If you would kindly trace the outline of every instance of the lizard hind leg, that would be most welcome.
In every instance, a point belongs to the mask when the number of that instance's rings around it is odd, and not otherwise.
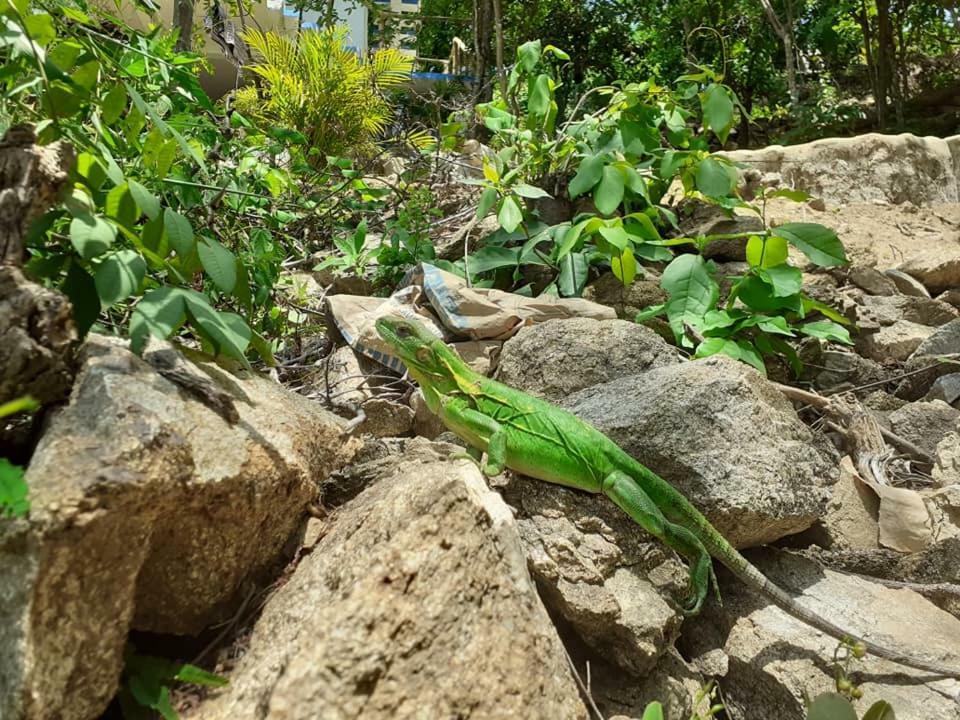
[[[682,609],[683,615],[693,615],[699,612],[712,585],[719,597],[711,558],[703,544],[690,530],[666,519],[660,509],[633,478],[619,471],[614,471],[603,480],[602,492],[644,529],[687,559],[689,567],[689,596]]]

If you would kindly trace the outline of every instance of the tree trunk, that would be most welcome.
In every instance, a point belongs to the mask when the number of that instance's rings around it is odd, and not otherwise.
[[[873,37],[866,5],[866,0],[861,0],[861,4],[857,15],[857,19],[861,27],[864,40],[864,47],[869,79],[874,98],[876,99],[879,95],[877,75],[877,66],[874,58],[873,45]]]
[[[491,0],[474,0],[474,42],[475,62],[474,73],[476,81],[476,102],[487,102],[492,96],[492,86],[486,81],[490,65],[493,30],[493,16]]]
[[[501,0],[492,0],[493,8],[495,31],[497,74],[499,79],[500,94],[503,100],[507,102],[507,81],[504,64],[504,37],[501,6]]]
[[[891,87],[893,54],[893,39],[890,15],[890,0],[876,0],[877,12],[877,91],[876,102],[878,123],[880,130],[886,129],[889,123],[887,102]]]
[[[786,77],[791,103],[795,105],[799,102],[799,94],[796,77],[792,20],[791,14],[788,10],[786,24],[782,23],[775,13],[770,0],[760,0],[767,18],[774,31],[780,39],[784,48]]]
[[[179,30],[179,36],[175,48],[178,52],[189,52],[192,48],[192,40],[194,20],[194,0],[174,0],[173,16],[172,23],[174,28]]]

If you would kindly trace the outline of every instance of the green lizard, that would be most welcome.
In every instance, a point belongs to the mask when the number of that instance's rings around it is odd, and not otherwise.
[[[382,318],[375,323],[378,332],[408,369],[410,376],[419,383],[429,409],[440,416],[445,426],[470,445],[475,459],[485,451],[488,459],[480,466],[486,475],[495,475],[507,468],[538,479],[594,493],[603,493],[645,530],[688,559],[691,597],[683,609],[686,614],[698,613],[712,585],[717,588],[711,556],[720,561],[753,590],[765,596],[786,612],[840,641],[863,644],[868,652],[904,665],[948,677],[960,677],[960,670],[877,645],[854,635],[796,602],[740,554],[678,490],[634,459],[594,427],[566,411],[472,371],[457,354],[419,322],[410,319]]]

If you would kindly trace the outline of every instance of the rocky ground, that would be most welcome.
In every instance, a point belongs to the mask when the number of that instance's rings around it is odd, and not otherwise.
[[[686,719],[720,701],[729,720],[803,719],[806,698],[834,688],[835,641],[786,615],[720,572],[721,605],[713,598],[698,618],[679,613],[687,574],[680,560],[604,499],[507,473],[487,481],[470,461],[450,458],[459,449],[417,402],[381,395],[359,427],[269,379],[195,362],[190,371],[214,382],[233,400],[236,416],[203,402],[116,342],[94,337],[86,343],[68,404],[51,416],[27,471],[33,509],[29,517],[0,525],[0,717],[90,719],[103,715],[119,687],[128,637],[143,650],[177,655],[230,677],[223,689],[179,692],[174,699],[182,717],[203,720],[323,718],[640,718],[647,702],[660,699],[670,720]],[[857,149],[800,147],[772,159],[762,150],[747,182],[804,184],[818,199],[804,206],[771,204],[769,218],[811,219],[838,229],[853,262],[848,268],[806,276],[811,293],[841,309],[857,328],[854,350],[810,343],[801,350],[807,369],[792,384],[827,399],[847,390],[886,434],[884,449],[868,464],[833,415],[725,356],[689,361],[655,332],[628,319],[662,296],[654,273],[624,291],[609,275],[593,282],[586,296],[616,309],[621,320],[559,319],[524,328],[505,344],[491,373],[506,383],[557,403],[590,422],[685,493],[762,570],[815,611],[879,643],[960,666],[960,367],[960,206],[957,186],[960,145],[865,138]],[[876,699],[888,700],[901,720],[960,719],[960,678],[937,679],[869,656],[850,665],[850,678],[862,689],[861,713]],[[325,370],[339,379],[386,372],[341,347]],[[716,252],[717,262],[739,263],[735,248]],[[713,701],[702,690],[714,682]]]

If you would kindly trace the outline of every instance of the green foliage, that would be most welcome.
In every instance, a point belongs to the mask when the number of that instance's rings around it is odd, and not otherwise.
[[[0,517],[20,517],[26,515],[30,506],[27,498],[28,488],[23,478],[24,472],[21,467],[14,465],[4,458],[0,458]]]
[[[835,693],[823,693],[815,698],[807,709],[807,720],[858,720],[856,711],[848,698],[841,694]],[[883,700],[879,700],[870,707],[862,716],[861,720],[897,720],[892,705]]]
[[[0,114],[34,122],[41,142],[68,140],[78,152],[70,189],[62,205],[47,214],[28,239],[28,273],[64,291],[72,302],[79,331],[84,334],[98,321],[103,330],[124,331],[128,326],[140,346],[148,334],[164,337],[176,332],[188,333],[205,350],[245,362],[250,351],[270,361],[271,351],[258,332],[272,329],[272,291],[283,255],[261,236],[281,235],[294,214],[275,209],[282,196],[297,192],[290,171],[276,164],[276,156],[289,149],[275,138],[294,142],[297,134],[276,130],[260,132],[237,112],[228,121],[218,113],[198,84],[199,57],[173,51],[174,37],[155,29],[142,35],[112,16],[98,14],[82,0],[47,7],[4,0],[0,13],[7,30],[0,41],[4,70],[0,83]],[[31,26],[44,28],[37,36]]]
[[[118,697],[124,717],[128,720],[149,720],[158,714],[165,720],[177,720],[178,716],[172,705],[170,690],[172,685],[177,682],[212,688],[222,687],[228,683],[227,679],[190,664],[176,662],[164,658],[138,654],[132,645],[128,645],[125,655],[125,663]]]
[[[814,223],[789,223],[755,234],[747,232],[746,253],[749,269],[742,275],[730,278],[730,291],[722,304],[714,267],[699,255],[678,255],[664,270],[660,284],[670,297],[665,304],[648,308],[636,316],[639,323],[665,313],[678,344],[694,350],[694,358],[722,353],[749,364],[766,373],[764,356],[784,356],[795,372],[800,373],[801,365],[796,351],[785,339],[806,336],[852,345],[847,329],[843,327],[848,321],[830,308],[812,299],[802,291],[802,272],[788,262],[788,245],[804,253],[813,264],[824,267],[846,263],[843,246],[833,231]],[[804,200],[806,195],[792,191],[767,191],[762,200],[775,196]],[[701,248],[710,238],[680,238],[671,242],[688,242]],[[812,313],[820,313],[829,319],[804,322]],[[763,219],[763,209],[748,205]]]
[[[405,200],[398,209],[394,218],[386,223],[384,239],[377,253],[377,275],[374,282],[378,288],[389,291],[400,282],[405,272],[420,262],[434,262],[437,258],[431,238],[431,226],[442,214],[436,206],[436,201],[432,192],[425,186],[413,186],[408,188]]]
[[[24,480],[24,472],[22,468],[11,463],[6,458],[0,458],[0,518],[19,517],[25,516],[29,512],[28,488]],[[0,420],[20,413],[36,411],[40,406],[33,398],[26,396],[0,404]]]
[[[369,59],[363,59],[346,47],[347,28],[330,28],[319,31],[305,31],[296,40],[279,34],[249,29],[242,36],[260,56],[259,62],[250,68],[265,82],[261,91],[252,86],[237,91],[236,106],[242,113],[265,124],[274,123],[301,130],[308,138],[313,159],[320,162],[328,155],[370,152],[377,136],[383,133],[393,116],[393,111],[383,92],[407,83],[412,69],[412,59],[394,48],[377,50]]]
[[[735,208],[764,216],[764,208],[748,204],[737,195],[737,170],[726,157],[709,153],[707,138],[711,135],[722,143],[737,120],[737,98],[719,75],[706,67],[680,77],[674,90],[648,82],[595,90],[608,98],[605,106],[581,119],[574,117],[556,129],[553,93],[558,84],[551,74],[551,63],[567,54],[537,41],[521,44],[508,85],[508,96],[477,108],[485,124],[494,134],[496,153],[485,165],[477,216],[495,213],[501,229],[467,259],[463,269],[477,282],[485,272],[496,277],[508,269],[515,284],[522,276],[522,265],[542,265],[554,270],[554,280],[543,291],[579,296],[593,266],[606,266],[627,286],[642,272],[641,262],[669,262],[661,279],[669,301],[640,313],[640,321],[665,313],[676,340],[699,357],[722,352],[765,371],[764,355],[783,355],[799,370],[797,355],[785,339],[806,335],[850,343],[846,330],[833,321],[799,322],[818,311],[840,322],[844,320],[802,293],[801,271],[787,263],[787,247],[794,246],[820,267],[847,262],[837,234],[815,223],[789,223],[770,230],[727,237],[745,242],[751,269],[736,279],[723,305],[713,266],[696,253],[673,256],[672,246],[689,245],[701,250],[711,238],[670,237],[677,221],[663,200],[668,187],[678,181],[685,197],[715,205],[730,214]],[[538,221],[536,203],[551,196],[540,186],[556,187],[558,199],[590,198],[593,207],[566,222],[548,228]],[[801,198],[802,194],[779,190],[769,195]],[[694,124],[698,118],[706,134],[697,134]]]

